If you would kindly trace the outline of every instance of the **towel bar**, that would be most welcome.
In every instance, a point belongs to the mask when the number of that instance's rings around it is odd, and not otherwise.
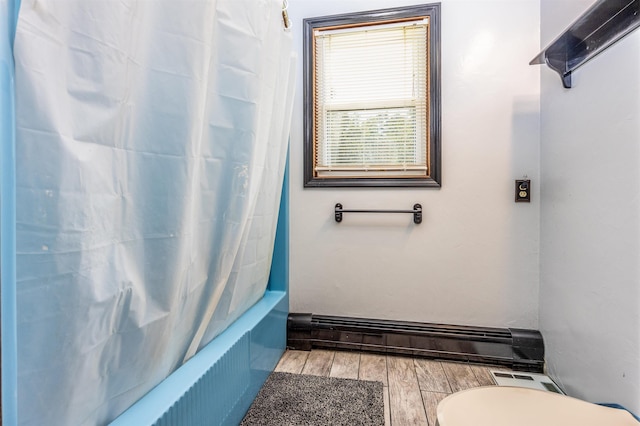
[[[341,222],[342,220],[343,213],[408,213],[413,214],[413,220],[415,224],[420,224],[422,221],[422,208],[421,204],[417,203],[413,205],[413,210],[390,210],[368,209],[343,209],[342,203],[337,203],[335,206],[335,222]]]

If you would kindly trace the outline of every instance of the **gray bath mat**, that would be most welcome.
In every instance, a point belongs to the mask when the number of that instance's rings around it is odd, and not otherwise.
[[[242,422],[242,426],[257,425],[351,425],[374,426],[384,425],[383,386],[381,382],[364,381],[282,373],[275,372],[270,375]]]

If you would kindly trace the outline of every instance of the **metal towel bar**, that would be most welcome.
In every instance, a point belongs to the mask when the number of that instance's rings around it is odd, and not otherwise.
[[[422,221],[422,208],[421,204],[417,203],[413,205],[413,210],[383,210],[373,209],[369,210],[365,209],[343,209],[342,203],[337,203],[335,206],[335,222],[341,222],[342,220],[343,213],[408,213],[413,214],[413,220],[415,224],[420,224]]]

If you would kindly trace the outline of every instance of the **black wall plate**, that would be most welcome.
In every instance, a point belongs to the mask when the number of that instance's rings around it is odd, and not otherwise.
[[[531,180],[515,180],[515,202],[530,202],[531,188]]]

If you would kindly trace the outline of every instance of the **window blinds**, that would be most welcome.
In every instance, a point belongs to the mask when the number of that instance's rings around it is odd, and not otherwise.
[[[396,175],[425,176],[428,171],[428,56],[428,17],[416,21],[337,29],[319,30],[315,31],[315,171],[318,176],[344,175],[383,176]]]

